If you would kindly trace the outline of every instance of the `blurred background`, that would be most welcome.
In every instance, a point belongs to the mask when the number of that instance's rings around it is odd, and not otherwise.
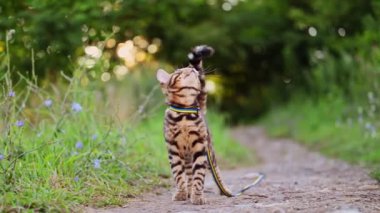
[[[40,159],[40,177],[47,174],[46,181],[52,184],[42,193],[55,194],[57,187],[70,187],[73,181],[78,185],[68,191],[79,191],[101,178],[109,191],[121,190],[125,193],[136,193],[134,182],[150,176],[168,175],[165,149],[162,145],[162,113],[165,107],[163,97],[157,86],[155,72],[159,67],[171,72],[187,64],[187,54],[194,45],[205,44],[213,46],[217,53],[205,61],[205,67],[209,73],[206,86],[209,92],[210,123],[215,126],[214,132],[226,132],[227,124],[256,123],[265,126],[270,136],[291,137],[330,156],[371,167],[375,178],[380,179],[379,109],[380,105],[380,0],[197,0],[182,1],[172,0],[122,0],[82,1],[60,0],[55,1],[23,0],[18,1],[2,0],[0,4],[0,82],[2,94],[0,101],[1,116],[0,127],[2,138],[0,148],[0,165],[5,168],[27,168],[35,163],[36,158]],[[230,141],[217,146],[217,153],[240,162],[247,155],[241,147],[229,151]],[[5,203],[23,203],[45,205],[46,197],[31,198],[29,191],[20,202],[20,191],[8,194]],[[100,199],[104,194],[91,191],[89,196],[69,198],[72,194],[61,199],[76,203],[91,203],[93,193]],[[3,169],[2,184],[8,184],[7,192],[12,191],[17,181],[11,181],[18,176]],[[107,195],[101,205],[123,202],[121,197],[111,201]],[[19,177],[36,178],[32,170],[28,177],[25,170],[19,170]],[[101,162],[107,162],[109,169],[100,175]],[[216,133],[218,141],[223,141],[223,134]],[[28,154],[29,150],[40,150],[39,154]],[[61,145],[51,142],[60,140],[67,141]],[[80,152],[84,154],[77,157],[71,154]],[[120,182],[111,182],[121,175]],[[54,164],[47,163],[58,156]],[[94,135],[98,138],[96,143],[91,139]],[[143,120],[143,127],[136,124]],[[38,183],[33,190],[40,190]],[[16,161],[25,155],[24,161]],[[149,161],[141,160],[148,155]],[[49,204],[58,202],[52,199]]]
[[[186,55],[190,48],[198,44],[208,44],[216,48],[216,54],[205,63],[207,69],[215,70],[209,81],[209,87],[213,89],[215,106],[231,114],[234,120],[255,118],[265,112],[273,105],[280,105],[290,100],[294,96],[305,95],[309,98],[322,98],[326,96],[339,96],[349,103],[367,98],[368,93],[376,97],[378,89],[379,23],[380,3],[375,0],[326,1],[286,0],[288,1],[194,0],[184,2],[147,0],[83,1],[73,3],[72,1],[5,1],[1,2],[0,42],[1,70],[5,67],[5,47],[6,31],[9,35],[12,61],[12,72],[26,72],[31,69],[31,50],[34,50],[34,60],[36,73],[40,78],[55,82],[62,71],[71,76],[76,70],[71,68],[78,65],[83,66],[88,70],[88,81],[101,81],[105,83],[116,80],[123,82],[131,72],[139,72],[140,66],[160,62],[171,64],[175,67],[186,65]]]

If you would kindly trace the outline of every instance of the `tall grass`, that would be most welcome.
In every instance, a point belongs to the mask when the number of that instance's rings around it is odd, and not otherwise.
[[[345,116],[347,105],[340,99],[326,99],[317,101],[307,100],[302,100],[294,101],[286,106],[272,111],[260,122],[268,129],[269,134],[275,137],[291,137],[313,149],[321,152],[333,158],[338,158],[370,168],[374,177],[380,180],[380,170],[379,166],[380,158],[380,146],[377,134],[368,124],[361,124],[358,120]]]
[[[1,120],[0,125],[0,211],[21,211],[26,208],[41,211],[74,211],[84,205],[99,206],[124,204],[129,198],[158,185],[167,185],[162,177],[170,177],[166,146],[163,140],[163,118],[164,102],[154,78],[154,71],[159,67],[157,63],[146,64],[132,72],[122,81],[110,81],[106,83],[95,80],[89,70],[80,66],[74,66],[73,76],[68,76],[61,72],[61,77],[53,84],[42,79],[39,84],[32,68],[30,75],[12,71],[9,54],[6,54],[6,71],[0,74],[0,83],[2,90],[0,97]],[[223,117],[212,113],[209,122],[216,139],[215,146],[221,153],[216,154],[222,158],[229,158],[229,166],[238,164],[249,155],[248,151],[232,141],[228,135]]]
[[[308,94],[302,94],[294,97],[290,103],[284,106],[274,108],[267,116],[263,118],[263,123],[273,136],[290,136],[330,156],[343,159],[353,163],[357,163],[371,168],[374,177],[380,180],[380,145],[379,141],[380,115],[379,111],[380,103],[380,64],[378,59],[380,55],[380,48],[375,46],[364,48],[353,55],[343,51],[339,57],[334,57],[326,51],[323,58],[315,58],[314,64],[310,71],[310,90]]]

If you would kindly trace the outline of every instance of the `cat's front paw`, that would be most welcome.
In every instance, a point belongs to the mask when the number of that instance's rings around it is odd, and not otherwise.
[[[188,196],[186,191],[176,191],[172,198],[173,201],[185,201],[187,200],[187,196]]]
[[[201,205],[206,204],[206,199],[202,196],[204,195],[194,195],[194,193],[191,197],[191,203],[197,205]]]

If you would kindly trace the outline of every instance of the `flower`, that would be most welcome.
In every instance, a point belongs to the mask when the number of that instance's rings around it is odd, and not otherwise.
[[[367,122],[365,125],[365,128],[370,131],[374,129],[375,128],[371,123]]]
[[[92,140],[96,140],[98,136],[96,135],[98,134],[93,134],[91,138]]]
[[[75,182],[78,182],[79,181],[79,177],[77,176],[75,176],[74,179]]]
[[[83,143],[80,141],[78,141],[75,146],[77,149],[82,149],[83,147]]]
[[[0,160],[3,160],[4,159],[4,155],[2,154],[0,154]]]
[[[82,107],[79,103],[75,102],[73,102],[71,106],[72,111],[77,112],[78,112],[82,111]]]
[[[17,120],[16,122],[16,126],[19,127],[25,126],[24,125],[24,121],[20,120]]]
[[[50,99],[47,99],[44,101],[44,105],[47,107],[51,107],[53,103],[54,102]]]
[[[12,89],[8,94],[9,97],[14,97],[15,95],[15,93]]]
[[[93,167],[96,169],[100,169],[101,165],[100,166],[101,161],[99,159],[95,159],[93,162]]]

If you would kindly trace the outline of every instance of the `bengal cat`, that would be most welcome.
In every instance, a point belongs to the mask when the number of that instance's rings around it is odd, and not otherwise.
[[[175,70],[171,75],[161,69],[158,70],[156,76],[161,86],[162,91],[166,97],[166,102],[169,106],[165,112],[164,131],[165,140],[167,144],[168,153],[173,176],[176,184],[176,191],[173,196],[173,201],[183,201],[189,198],[193,204],[203,205],[206,202],[203,194],[206,169],[210,168],[214,179],[221,193],[229,197],[236,196],[253,186],[255,183],[246,187],[237,194],[233,194],[225,185],[221,179],[219,170],[217,165],[209,131],[205,119],[207,95],[205,85],[205,73],[202,66],[202,58],[213,55],[214,51],[210,46],[203,45],[195,47],[188,55],[189,61],[189,66]]]

